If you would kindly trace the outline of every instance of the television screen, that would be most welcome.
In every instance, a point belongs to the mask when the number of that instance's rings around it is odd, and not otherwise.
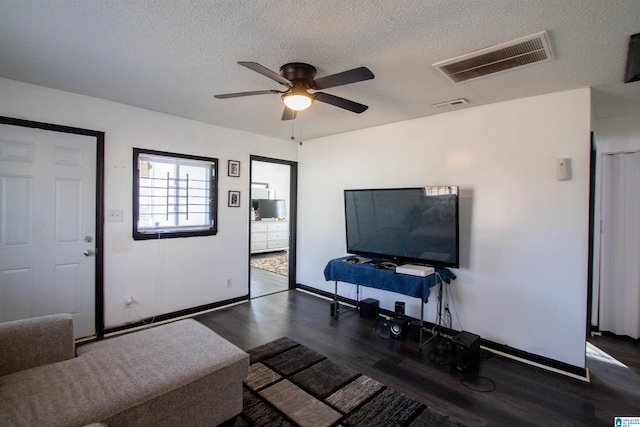
[[[258,210],[258,216],[263,219],[268,218],[286,218],[286,201],[283,199],[257,199]]]
[[[393,261],[397,264],[404,263],[414,263],[457,268],[459,263],[458,187],[455,186],[387,189],[344,190],[347,253]]]

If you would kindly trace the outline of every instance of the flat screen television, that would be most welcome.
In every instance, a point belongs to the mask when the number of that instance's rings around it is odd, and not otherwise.
[[[286,200],[282,199],[257,199],[251,202],[255,202],[255,206],[257,206],[257,211],[258,215],[261,219],[270,218],[286,218]]]
[[[344,190],[346,239],[348,253],[376,259],[381,259],[399,264],[412,263],[455,268],[459,267],[459,227],[458,196],[459,188],[455,186],[430,186],[432,187],[409,188]]]

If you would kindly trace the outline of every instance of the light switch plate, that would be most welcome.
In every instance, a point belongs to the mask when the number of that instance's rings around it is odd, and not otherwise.
[[[122,222],[123,220],[123,209],[108,209],[107,214],[107,219],[105,219],[109,222]]]

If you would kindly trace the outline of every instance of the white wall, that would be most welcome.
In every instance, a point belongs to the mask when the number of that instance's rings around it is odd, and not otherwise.
[[[610,153],[640,150],[640,114],[633,115],[597,120],[594,123],[594,135],[598,153]]]
[[[582,89],[485,106],[308,141],[299,148],[299,205],[297,282],[333,293],[333,282],[325,282],[323,271],[327,261],[345,254],[343,190],[347,188],[368,188],[434,185],[459,185],[461,189],[461,268],[454,271],[458,277],[451,286],[461,327],[454,321],[454,328],[467,330],[494,342],[579,367],[585,367],[585,345],[587,278],[589,154],[590,136],[590,90]],[[419,300],[365,287],[360,297],[379,299],[383,308],[392,310],[395,300],[405,300],[409,316],[420,317]],[[573,180],[557,182],[555,172],[556,158],[572,158]],[[435,321],[436,298],[432,297],[426,308],[425,319]],[[340,294],[355,298],[355,285],[340,284]]]
[[[294,143],[227,129],[111,102],[8,80],[0,79],[0,115],[61,125],[72,126],[105,132],[105,209],[124,209],[124,223],[106,222],[104,230],[104,274],[105,324],[107,328],[118,326],[138,319],[244,296],[248,291],[249,160],[250,154],[296,161],[297,147]],[[133,241],[131,236],[132,220],[132,147],[144,148],[219,158],[219,193],[218,234],[214,236],[148,241]],[[237,178],[227,177],[227,163],[229,159],[241,161],[241,177]],[[241,208],[227,208],[228,190],[241,190]],[[123,298],[127,294],[135,299],[134,309],[124,307]],[[226,287],[229,278],[233,286]]]
[[[594,223],[599,224],[601,219],[600,212],[601,188],[600,184],[601,174],[601,157],[608,153],[633,152],[640,151],[640,114],[597,120],[594,123],[594,138],[596,145],[597,154],[596,169],[596,183],[595,202]],[[600,233],[594,234],[594,263],[591,324],[598,327],[599,295],[599,280],[600,268],[599,264],[600,242]]]
[[[584,368],[588,222],[588,170],[590,115],[589,89],[585,89],[501,103],[309,141],[299,147],[288,141],[278,140],[222,128],[102,100],[0,79],[0,115],[105,131],[105,209],[124,209],[125,222],[105,224],[105,323],[108,328],[146,317],[242,296],[247,294],[249,154],[299,161],[298,283],[332,292],[334,284],[325,282],[322,272],[327,261],[345,253],[342,189],[431,185],[459,185],[461,189],[461,268],[455,271],[459,278],[451,286],[462,328],[489,340]],[[131,238],[132,146],[214,157],[220,160],[219,232],[217,236],[134,242]],[[380,298],[383,308],[391,309],[395,300],[406,300],[408,315],[419,317],[419,301],[399,295],[365,289],[363,297]],[[555,159],[569,156],[573,161],[573,181],[555,181]],[[242,190],[241,208],[227,208],[226,197],[228,190]],[[242,161],[240,178],[227,177],[226,164],[229,159]],[[133,295],[137,312],[122,306],[123,295]],[[426,307],[426,319],[435,321],[434,298]],[[354,298],[354,286],[342,284],[341,294]],[[232,279],[232,288],[226,288],[226,279]]]

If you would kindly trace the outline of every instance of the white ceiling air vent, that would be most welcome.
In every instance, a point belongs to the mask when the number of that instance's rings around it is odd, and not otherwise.
[[[553,59],[551,50],[546,31],[519,38],[512,41],[486,48],[458,57],[436,63],[432,65],[443,73],[452,83],[456,84],[540,62],[544,62]]]
[[[441,108],[454,107],[466,104],[469,102],[464,98],[460,98],[458,99],[452,100],[438,103],[434,104],[432,104],[432,107],[437,108]]]

